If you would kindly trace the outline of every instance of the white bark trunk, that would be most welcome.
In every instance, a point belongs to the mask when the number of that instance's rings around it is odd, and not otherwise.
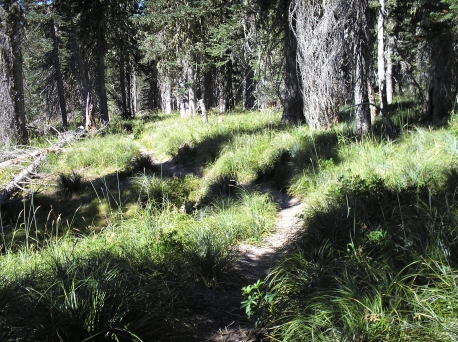
[[[195,94],[196,94],[196,90],[194,72],[192,65],[188,65],[188,81],[190,85],[190,86],[188,90],[188,97],[189,105],[188,103],[189,111],[189,115],[195,116],[196,114],[196,106],[197,108]]]
[[[386,11],[385,0],[379,0],[380,6],[378,20],[378,38],[377,36],[378,44],[378,82],[379,86],[380,106],[383,111],[387,111],[387,98],[386,85],[385,62],[385,42],[384,31],[385,19]]]
[[[163,79],[160,85],[161,98],[162,110],[165,114],[171,114],[172,112],[172,81],[170,77],[171,76],[166,75]]]
[[[394,38],[390,36],[388,43],[386,53],[386,88],[387,100],[387,104],[392,104],[393,100],[394,89],[393,78],[393,64],[392,59],[394,42]]]

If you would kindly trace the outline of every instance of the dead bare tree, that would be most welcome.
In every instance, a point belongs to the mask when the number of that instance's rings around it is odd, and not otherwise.
[[[346,27],[351,9],[350,1],[334,0],[326,1],[318,0],[304,1],[296,0],[291,10],[296,14],[290,17],[296,18],[295,33],[298,43],[297,61],[299,66],[302,90],[305,106],[305,117],[308,124],[312,129],[331,126],[334,121],[337,110],[337,106],[341,103],[348,92],[343,69],[345,62],[345,53],[348,48],[348,31]]]

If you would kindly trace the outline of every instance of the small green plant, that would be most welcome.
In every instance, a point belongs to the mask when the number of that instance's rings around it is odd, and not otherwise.
[[[70,198],[76,193],[81,190],[82,184],[82,176],[78,173],[74,171],[68,173],[60,173],[58,177],[57,184],[58,192],[65,198]]]
[[[266,313],[270,314],[274,311],[275,307],[275,302],[276,292],[267,292],[266,289],[265,282],[260,280],[253,284],[249,285],[242,288],[242,296],[246,299],[241,302],[241,308],[246,310],[245,311],[249,318],[255,315],[267,314]]]

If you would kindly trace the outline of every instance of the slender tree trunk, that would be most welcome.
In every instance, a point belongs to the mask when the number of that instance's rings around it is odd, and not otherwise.
[[[166,73],[161,76],[161,107],[162,111],[166,114],[172,114],[172,80],[170,76]]]
[[[387,97],[386,95],[387,104],[392,104],[393,100],[394,89],[393,78],[393,63],[392,59],[394,42],[394,37],[389,37],[387,46],[386,55],[386,91]]]
[[[212,89],[213,75],[213,70],[209,70],[204,73],[204,77],[202,85],[203,85],[202,94],[202,96],[205,102],[206,108],[208,109],[214,106],[214,98]]]
[[[66,130],[68,125],[67,120],[67,116],[66,103],[63,79],[60,66],[59,47],[59,43],[57,33],[57,27],[53,19],[51,19],[51,26],[53,45],[53,58],[54,66],[56,74],[56,79],[58,95],[60,108],[61,112],[62,124],[64,130]]]
[[[149,73],[147,81],[147,97],[148,109],[153,110],[161,110],[160,102],[161,103],[160,99],[161,99],[158,81],[158,71],[156,62],[153,63],[149,69]]]
[[[285,20],[284,52],[285,64],[284,78],[285,92],[283,107],[284,107],[282,118],[282,122],[291,123],[299,123],[305,121],[303,100],[299,84],[299,78],[296,60],[297,52],[297,41],[292,29],[291,25],[295,26],[295,18],[290,18],[289,8],[292,0],[287,0],[285,6],[285,13],[288,20]]]
[[[368,34],[369,10],[367,0],[359,0],[358,6],[355,10],[356,18],[356,39],[354,48],[355,68],[355,83],[354,90],[355,112],[355,128],[356,136],[359,140],[370,130],[371,124],[370,112],[368,102],[368,89],[367,85],[368,79],[368,72],[370,64],[370,55]]]
[[[188,77],[189,87],[188,92],[189,110],[189,114],[193,116],[197,115],[196,114],[196,106],[197,108],[196,99],[196,85],[194,69],[192,64],[188,64],[187,69],[188,67]]]
[[[107,126],[109,123],[109,119],[107,97],[106,91],[105,76],[105,46],[104,27],[104,23],[99,23],[99,26],[97,30],[97,57],[97,73],[98,77],[99,99],[100,119],[102,126]]]
[[[219,112],[222,113],[226,113],[229,109],[229,100],[228,95],[229,93],[227,81],[227,73],[226,69],[227,67],[227,63],[226,63],[219,68],[218,73],[218,98]]]
[[[208,105],[207,107],[208,100],[207,95],[208,97],[208,93],[206,88],[207,86],[206,82],[208,81],[206,75],[210,73],[210,78],[212,74],[208,71],[207,71],[202,75],[201,76],[200,69],[197,69],[197,78],[198,82],[197,97],[198,98],[197,103],[197,110],[200,109],[201,113],[202,121],[204,122],[208,122],[207,111]],[[211,87],[211,82],[209,86]]]
[[[12,53],[9,39],[6,39],[0,46],[0,104],[1,102],[0,111],[0,122],[4,123],[3,129],[0,130],[0,142],[12,142],[16,137],[16,133],[14,125],[14,105],[13,100],[11,97],[12,79],[11,75],[12,69]],[[0,27],[0,35],[6,38],[6,27]],[[0,7],[0,15],[3,17],[6,13],[3,8]]]
[[[368,95],[369,101],[372,105],[370,105],[370,109],[371,125],[372,125],[375,123],[377,114],[377,109],[374,105],[375,105],[375,92],[373,87],[370,81],[368,79]]]
[[[387,109],[387,97],[386,84],[385,61],[385,31],[384,33],[386,11],[385,0],[379,0],[380,7],[379,11],[378,20],[378,34],[377,38],[378,42],[378,52],[377,56],[378,60],[378,82],[379,88],[380,106],[382,110],[386,115]]]
[[[129,118],[130,116],[127,105],[127,97],[126,76],[126,72],[125,59],[124,54],[120,50],[119,57],[119,75],[120,85],[122,113],[121,114],[124,119]]]
[[[87,70],[85,62],[83,60],[79,40],[79,36],[75,26],[73,22],[73,15],[71,14],[70,22],[72,34],[73,55],[78,72],[81,89],[81,101],[80,101],[82,113],[82,117],[84,125],[86,130],[90,129],[92,125],[92,119],[88,123],[87,118],[92,116],[92,113],[88,112],[89,108],[93,108],[90,104],[90,93]]]
[[[234,109],[235,107],[235,99],[233,89],[233,62],[230,58],[226,66],[226,81],[227,85],[226,90],[226,94],[227,110],[229,111]]]
[[[11,98],[13,99],[14,107],[13,127],[19,142],[24,145],[28,144],[29,139],[26,124],[23,75],[23,59],[21,46],[22,44],[22,32],[23,12],[20,3],[16,0],[5,1],[6,9],[8,13],[7,19],[9,28],[9,36],[12,53],[12,77]]]
[[[245,72],[245,76],[243,80],[242,89],[242,106],[244,111],[248,109],[249,110],[253,109],[254,105],[254,92],[253,94],[254,86],[254,71],[252,67],[249,67]]]
[[[437,123],[442,119],[448,115],[451,109],[453,96],[451,86],[452,82],[451,78],[454,58],[453,39],[453,33],[447,32],[436,37],[430,44],[430,60],[429,83],[424,114],[426,118],[433,123]]]
[[[129,61],[127,65],[127,77],[128,87],[127,91],[128,101],[129,117],[132,118],[134,117],[137,111],[137,94],[136,77],[136,73],[135,68],[130,58],[129,57]]]

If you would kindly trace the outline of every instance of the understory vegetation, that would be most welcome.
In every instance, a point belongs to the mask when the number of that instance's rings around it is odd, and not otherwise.
[[[331,129],[311,131],[308,127],[283,125],[277,112],[252,112],[209,115],[207,124],[196,117],[178,119],[176,115],[149,114],[132,120],[112,122],[102,135],[89,136],[66,147],[63,151],[50,154],[39,170],[41,178],[30,185],[30,190],[1,206],[0,311],[0,339],[6,341],[153,341],[157,340],[200,341],[208,339],[192,327],[193,302],[198,301],[200,289],[211,287],[222,291],[230,285],[238,255],[237,244],[243,241],[256,244],[273,229],[278,208],[266,188],[277,189],[299,198],[304,204],[303,229],[291,240],[286,254],[279,253],[276,265],[267,277],[243,289],[244,299],[241,305],[259,326],[266,328],[274,341],[373,341],[428,340],[449,341],[458,339],[458,202],[457,142],[458,122],[454,116],[440,128],[422,127],[406,108],[407,104],[398,98],[392,118],[400,134],[389,139],[381,135],[383,126],[357,143],[352,123],[342,123]],[[0,181],[6,185],[8,170],[2,168]]]

